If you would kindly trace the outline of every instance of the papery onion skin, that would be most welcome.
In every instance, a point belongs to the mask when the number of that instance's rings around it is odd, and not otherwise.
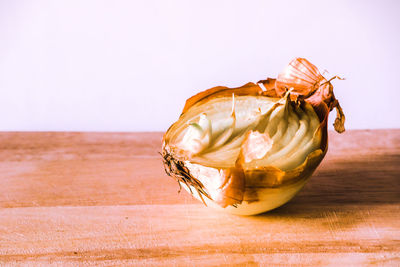
[[[206,204],[234,214],[245,215],[251,215],[261,213],[279,207],[291,199],[304,185],[322,160],[327,151],[328,144],[327,131],[327,122],[329,111],[336,107],[338,111],[338,117],[335,122],[335,128],[339,132],[344,131],[344,116],[339,104],[333,94],[333,86],[319,72],[317,68],[305,59],[295,58],[276,80],[269,78],[258,82],[258,84],[250,83],[238,88],[218,87],[211,88],[188,99],[183,110],[181,117],[193,107],[205,104],[214,99],[226,97],[232,95],[249,97],[254,96],[278,99],[286,96],[291,105],[295,108],[304,105],[311,105],[319,120],[319,126],[313,137],[320,140],[319,147],[307,155],[303,163],[296,167],[289,170],[282,170],[273,166],[256,166],[256,168],[246,168],[246,160],[242,150],[233,166],[228,167],[208,166],[211,164],[193,162],[193,156],[175,145],[171,145],[171,138],[178,129],[179,121],[172,125],[165,134],[163,138],[162,153],[165,169],[168,175],[176,178],[180,185]],[[255,138],[264,138],[269,146],[267,139],[254,134]],[[255,155],[263,152],[256,151]],[[290,89],[290,94],[286,93]]]

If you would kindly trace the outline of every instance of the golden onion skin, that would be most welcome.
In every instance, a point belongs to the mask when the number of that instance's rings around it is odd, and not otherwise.
[[[296,58],[289,65],[276,79],[261,80],[256,84],[250,83],[238,88],[216,87],[200,93],[188,99],[179,120],[170,127],[163,137],[162,152],[165,170],[167,174],[177,179],[178,183],[195,197],[207,205],[233,214],[244,215],[252,215],[262,213],[280,206],[289,201],[305,184],[322,160],[327,151],[327,120],[330,110],[337,108],[338,116],[335,122],[335,127],[339,132],[344,131],[344,116],[338,102],[333,95],[333,88],[330,82],[320,75],[316,67],[304,59]],[[226,166],[196,160],[196,156],[189,153],[175,143],[177,132],[182,131],[182,121],[191,111],[202,106],[231,96],[232,94],[236,96],[264,98],[269,101],[279,101],[286,100],[297,113],[302,110],[313,110],[319,124],[313,135],[316,146],[306,156],[302,163],[288,169],[283,169],[270,165],[257,165],[252,166],[246,163],[243,142],[241,150],[233,164]],[[300,79],[302,74],[310,79]]]

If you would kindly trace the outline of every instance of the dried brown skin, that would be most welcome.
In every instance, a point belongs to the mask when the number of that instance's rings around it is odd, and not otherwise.
[[[306,98],[318,89],[320,83],[324,78],[319,72],[317,68],[307,60],[303,58],[298,58],[291,61],[284,71],[279,74],[276,81],[275,85],[275,89],[278,95],[283,96],[287,89],[293,88],[292,94],[297,95],[301,95]]]
[[[341,108],[333,93],[333,87],[330,81],[336,78],[342,79],[340,77],[336,76],[332,78],[328,81],[321,75],[317,68],[306,59],[302,58],[296,58],[290,62],[283,72],[280,73],[275,83],[275,90],[278,96],[282,97],[287,90],[291,89],[291,95],[295,98],[303,99],[313,105],[314,109],[318,109],[321,114],[316,113],[320,116],[320,120],[326,116],[328,116],[330,111],[334,108],[337,108],[337,117],[334,124],[335,130],[340,133],[345,131],[344,127],[345,117]],[[328,111],[324,108],[318,106],[326,104]]]
[[[274,90],[275,79],[268,78],[267,80],[261,80],[256,84],[254,83],[248,83],[240,87],[235,88],[231,88],[220,86],[214,87],[199,93],[191,97],[186,101],[182,114],[186,112],[189,108],[196,104],[206,102],[216,97],[231,96],[233,92],[237,96],[260,96],[262,95],[270,97],[274,97],[278,98],[279,97],[276,93],[275,88]],[[257,85],[258,84],[263,84],[267,91],[263,91],[261,87]]]
[[[319,149],[309,154],[303,164],[293,170],[285,171],[269,166],[253,169],[243,169],[243,159],[239,155],[234,168],[220,168],[224,176],[224,180],[220,187],[219,199],[212,199],[222,207],[239,204],[245,201],[250,203],[260,200],[257,191],[261,188],[274,188],[298,182],[302,180],[308,179],[322,160],[327,151],[328,144],[327,129],[327,122],[329,113],[333,108],[337,109],[337,118],[335,122],[335,129],[339,132],[344,132],[344,116],[339,104],[333,93],[333,86],[319,72],[317,68],[305,59],[295,58],[288,66],[276,79],[260,80],[257,84],[249,83],[237,88],[231,88],[219,86],[203,91],[188,99],[182,112],[182,115],[194,105],[206,102],[217,97],[229,96],[233,93],[238,96],[245,95],[251,96],[282,97],[288,89],[291,93],[291,101],[300,105],[304,101],[311,104],[319,118],[320,124],[317,134],[321,134],[321,144]],[[187,156],[169,147],[168,133],[174,128],[174,123],[164,135],[162,153],[167,174],[174,177],[180,182],[195,188],[201,197],[203,195],[211,199],[203,185],[200,181],[191,175],[189,170],[184,165],[185,160],[191,160]],[[262,89],[258,84],[263,85],[266,90]]]
[[[245,183],[246,179],[243,169],[234,167],[235,168],[224,169],[223,172],[224,176],[224,180],[220,187],[220,191],[219,198],[213,200],[218,204],[223,207],[230,205],[235,205],[242,202],[244,200],[244,196],[246,187]]]

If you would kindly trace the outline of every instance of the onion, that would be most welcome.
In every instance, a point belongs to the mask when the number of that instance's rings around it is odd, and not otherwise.
[[[334,125],[338,132],[343,132],[345,118],[339,103],[334,96],[331,81],[324,78],[315,66],[305,59],[296,57],[276,79],[270,78],[236,88],[220,87],[211,88],[188,99],[179,120],[168,129],[163,138],[162,151],[163,160],[166,173],[176,179],[180,186],[207,205],[235,214],[250,215],[261,213],[278,207],[289,201],[305,184],[327,152],[327,121],[329,112],[336,107],[337,115]]]

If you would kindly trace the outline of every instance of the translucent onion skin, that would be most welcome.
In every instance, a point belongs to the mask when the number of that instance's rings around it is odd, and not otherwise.
[[[239,88],[215,87],[202,92],[188,99],[179,120],[168,129],[163,138],[162,149],[163,160],[166,173],[176,179],[178,183],[195,197],[207,205],[233,214],[244,215],[252,215],[262,213],[280,206],[289,201],[305,184],[322,160],[328,149],[327,121],[329,113],[335,107],[337,111],[337,117],[334,124],[335,128],[338,132],[343,132],[345,118],[338,102],[334,96],[332,84],[321,75],[317,68],[304,58],[295,58],[288,66],[275,80],[270,78],[254,83],[249,83]],[[294,112],[299,114],[305,110],[311,111],[319,122],[312,136],[314,147],[304,155],[304,161],[295,166],[288,169],[281,169],[273,165],[247,164],[245,149],[249,150],[248,145],[249,136],[256,129],[249,129],[241,139],[237,138],[241,143],[240,152],[232,164],[222,164],[200,159],[194,155],[200,151],[196,146],[196,153],[189,153],[185,146],[180,146],[176,140],[186,122],[188,114],[195,114],[200,109],[210,103],[224,100],[233,95],[240,99],[255,98],[267,101],[283,102]],[[250,143],[251,155],[259,153],[260,149],[257,142]],[[223,141],[218,140],[213,143],[222,143],[229,139],[221,134]],[[264,127],[256,136],[264,134]],[[235,119],[234,110],[231,117]],[[296,122],[283,122],[288,124]],[[205,136],[205,133],[197,136]],[[268,142],[268,133],[266,138]]]

